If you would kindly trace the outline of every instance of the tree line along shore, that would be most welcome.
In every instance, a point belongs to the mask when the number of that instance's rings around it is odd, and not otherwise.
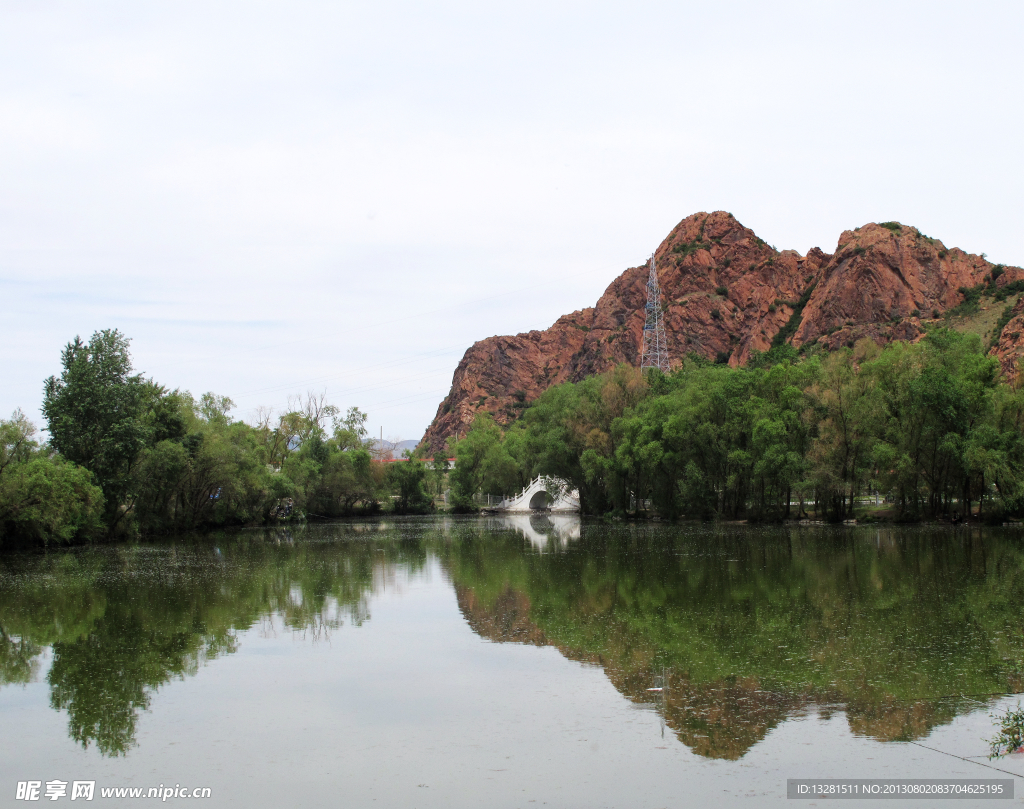
[[[128,338],[115,329],[94,333],[87,343],[76,337],[61,353],[61,374],[45,380],[43,409],[49,440],[39,443],[35,426],[20,412],[0,424],[0,542],[7,544],[63,542],[101,537],[114,539],[179,532],[361,514],[428,511],[434,507],[428,490],[438,491],[447,463],[438,463],[435,475],[422,464],[375,464],[365,430],[366,415],[354,407],[344,413],[316,394],[292,401],[293,408],[279,416],[264,408],[257,412],[254,425],[231,418],[232,400],[209,392],[195,399],[188,391],[169,390],[133,370]]]
[[[999,522],[1024,515],[1024,391],[1019,381],[1004,379],[978,337],[937,327],[916,343],[894,343],[882,348],[866,338],[851,348],[802,356],[782,345],[736,369],[691,355],[669,374],[622,365],[606,373],[550,388],[523,406],[514,422],[502,427],[481,413],[463,438],[454,439],[427,465],[422,446],[409,463],[375,464],[365,430],[366,415],[353,406],[344,412],[311,393],[283,415],[261,409],[251,424],[231,418],[232,401],[223,396],[168,390],[133,370],[128,339],[115,329],[96,332],[87,343],[76,337],[61,353],[61,374],[45,380],[43,410],[49,440],[40,443],[35,426],[19,411],[0,425],[0,544],[65,542],[347,516],[434,511],[443,491],[450,511],[474,512],[481,494],[512,495],[540,473],[578,490],[584,514],[754,521],[879,519]]]
[[[467,503],[472,492],[511,493],[537,473],[558,477],[579,492],[583,513],[625,515],[637,509],[668,519],[743,519],[752,521],[880,519],[1000,522],[1024,514],[1024,396],[1019,375],[1012,382],[1001,377],[997,359],[986,354],[979,336],[936,327],[917,343],[893,342],[882,349],[868,338],[838,350],[800,357],[792,347],[783,344],[735,369],[691,354],[669,375],[622,365],[604,374],[546,389],[505,429],[481,415],[457,446],[451,480],[454,503]]]

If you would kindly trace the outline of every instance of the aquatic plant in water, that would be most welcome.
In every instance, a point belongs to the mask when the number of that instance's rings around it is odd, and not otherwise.
[[[1019,702],[1015,710],[1008,709],[1003,716],[992,715],[1000,724],[1000,732],[990,743],[990,759],[1001,757],[1022,750],[1024,746],[1024,710]]]

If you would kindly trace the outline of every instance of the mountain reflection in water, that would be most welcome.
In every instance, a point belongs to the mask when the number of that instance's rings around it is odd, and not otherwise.
[[[1024,553],[1020,534],[1013,530],[845,529],[580,525],[577,517],[526,516],[356,523],[34,555],[6,556],[0,578],[0,682],[17,685],[46,675],[52,708],[67,712],[70,737],[109,756],[123,755],[134,745],[139,719],[161,686],[173,679],[199,676],[206,661],[237,651],[241,633],[254,627],[280,627],[314,642],[370,620],[375,595],[395,587],[395,571],[420,571],[434,557],[451,580],[461,612],[473,631],[490,641],[555,647],[565,658],[600,667],[623,697],[659,712],[681,742],[703,757],[737,759],[786,718],[815,710],[844,710],[852,731],[884,741],[916,739],[999,695],[1022,690],[1024,642],[1019,606],[1024,602]],[[47,648],[53,651],[48,671],[43,665]]]
[[[1018,606],[1024,593],[1024,555],[1019,534],[1000,531],[903,529],[681,529],[647,527],[584,530],[580,541],[561,554],[538,555],[471,544],[452,546],[447,562],[463,613],[476,632],[495,641],[555,646],[568,659],[601,666],[618,691],[634,702],[654,706],[683,743],[704,757],[737,759],[787,717],[805,713],[809,707],[845,710],[852,732],[884,741],[922,739],[934,728],[1001,695],[1022,691],[1024,634]],[[661,693],[647,691],[659,676],[665,682]]]

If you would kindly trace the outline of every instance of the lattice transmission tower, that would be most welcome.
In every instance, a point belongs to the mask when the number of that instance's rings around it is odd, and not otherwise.
[[[664,328],[660,297],[660,293],[654,256],[652,255],[649,262],[650,271],[647,286],[646,318],[643,333],[643,340],[641,362],[641,369],[648,368],[658,368],[666,374],[669,370],[669,360],[666,333]]]

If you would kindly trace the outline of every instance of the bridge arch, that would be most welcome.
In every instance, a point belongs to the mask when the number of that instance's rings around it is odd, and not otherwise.
[[[484,509],[490,512],[500,512],[519,513],[540,511],[557,513],[580,512],[579,494],[576,490],[568,491],[568,485],[563,481],[543,476],[539,476],[533,480],[517,495],[505,498],[495,506]],[[558,493],[553,496],[547,491],[547,486],[553,482],[557,485]]]

